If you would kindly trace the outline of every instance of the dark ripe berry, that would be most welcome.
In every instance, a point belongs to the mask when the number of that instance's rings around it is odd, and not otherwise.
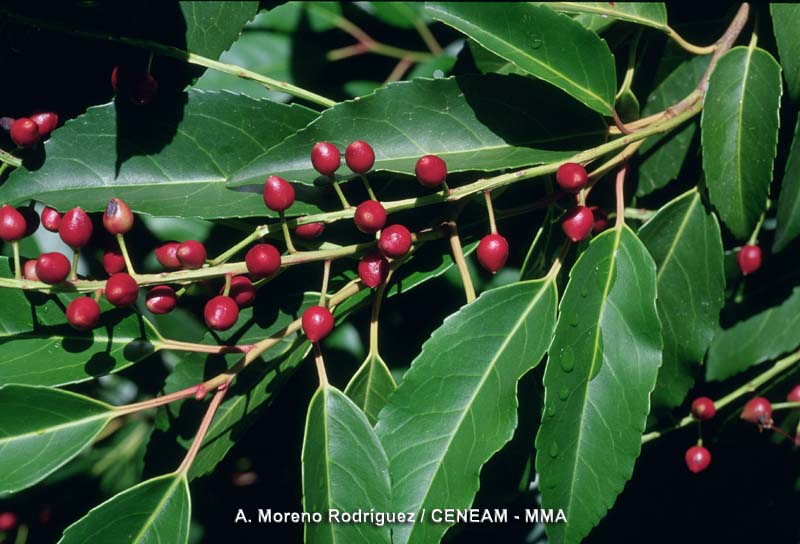
[[[696,473],[702,472],[710,465],[711,459],[710,453],[704,446],[693,446],[688,449],[685,454],[685,461],[687,466],[691,472]]]
[[[425,155],[418,160],[415,167],[415,173],[420,183],[425,186],[431,188],[435,188],[445,181],[447,174],[447,169],[445,161],[436,155]]]
[[[20,147],[29,147],[34,145],[40,141],[41,137],[38,126],[32,119],[23,117],[15,120],[10,129],[10,135],[15,144]]]
[[[274,273],[280,268],[281,262],[281,256],[279,251],[273,245],[265,243],[261,243],[253,246],[247,253],[245,259],[248,272],[255,278],[260,278],[268,276]]]
[[[71,266],[68,258],[59,252],[43,253],[38,258],[36,264],[36,274],[42,283],[55,284],[65,281],[69,275]]]
[[[142,106],[152,103],[156,97],[158,90],[158,84],[155,78],[150,74],[142,74],[139,78],[132,82],[128,91],[131,100],[134,104]]]
[[[341,164],[341,155],[338,149],[332,144],[328,142],[318,142],[313,147],[311,153],[311,160],[313,166],[320,174],[330,176],[334,174]]]
[[[13,124],[15,120],[15,119],[10,117],[4,116],[5,117],[0,117],[0,128],[8,132]]]
[[[167,285],[158,285],[151,288],[146,295],[145,304],[148,310],[154,314],[160,315],[169,313],[177,306],[177,297],[173,288]]]
[[[378,247],[380,251],[385,257],[394,259],[402,257],[407,254],[410,249],[412,242],[411,232],[403,225],[396,224],[385,228],[381,232],[380,238],[378,242]]]
[[[345,152],[345,159],[348,166],[354,173],[363,174],[367,173],[373,166],[375,161],[375,154],[373,149],[370,144],[362,140],[358,140],[349,144]]]
[[[477,249],[477,258],[481,265],[488,271],[494,274],[504,266],[507,260],[509,253],[509,247],[506,239],[502,235],[496,234],[490,234],[483,237],[480,242]]]
[[[111,81],[112,87],[114,91],[118,91],[119,89],[119,76],[120,68],[119,66],[115,66],[112,71],[111,77]]]
[[[211,330],[223,331],[232,327],[238,319],[239,312],[239,308],[234,300],[229,297],[220,295],[213,298],[206,303],[204,310],[204,317],[207,325]]]
[[[0,239],[7,242],[16,241],[20,240],[26,235],[27,225],[24,216],[15,208],[6,204],[0,207]]]
[[[609,224],[608,216],[607,212],[603,209],[597,206],[590,206],[589,208],[593,215],[593,221],[592,234],[598,234],[604,231],[608,228]]]
[[[23,268],[23,276],[26,280],[33,281],[40,281],[36,273],[36,269],[37,259],[32,259],[25,262]]]
[[[126,264],[123,256],[119,249],[110,249],[105,251],[102,258],[103,267],[107,274],[112,275],[125,270]]]
[[[134,219],[133,213],[129,207],[123,200],[116,198],[111,198],[108,203],[103,218],[103,224],[107,231],[113,235],[120,234],[124,234],[130,231],[133,225]]]
[[[562,221],[562,228],[566,236],[574,242],[578,242],[586,238],[592,230],[593,224],[593,214],[591,210],[584,206],[575,206],[567,212]]]
[[[698,397],[692,402],[691,409],[691,413],[696,419],[705,421],[713,418],[716,412],[716,409],[713,400],[707,397]]]
[[[179,245],[176,251],[176,256],[180,264],[185,268],[190,270],[201,268],[205,261],[207,256],[205,247],[201,242],[194,240],[187,240]]]
[[[358,265],[358,273],[361,280],[364,284],[371,288],[375,288],[384,282],[388,275],[389,269],[389,262],[379,253],[373,252],[364,256],[360,261]]]
[[[62,218],[60,213],[56,210],[50,207],[45,207],[41,213],[41,222],[45,229],[51,232],[58,232],[60,224]]]
[[[334,319],[331,313],[327,308],[320,306],[313,306],[306,309],[303,314],[301,319],[303,331],[311,342],[316,343],[328,336],[334,327]]]
[[[367,200],[358,205],[354,214],[354,222],[359,231],[368,234],[374,234],[384,227],[387,217],[387,213],[382,204],[374,200]]]
[[[177,256],[177,251],[181,244],[175,241],[171,241],[163,244],[155,249],[155,255],[157,260],[165,269],[170,270],[180,269],[181,263]]]
[[[768,399],[761,397],[755,397],[746,403],[740,416],[743,420],[765,427],[770,427],[772,424],[772,406]]]
[[[66,310],[66,316],[67,320],[72,327],[81,331],[90,330],[96,326],[100,317],[100,309],[99,305],[93,298],[87,297],[80,297],[71,301]]]
[[[790,402],[800,402],[800,385],[796,385],[790,392],[787,396],[787,401]]]
[[[11,512],[0,512],[0,532],[5,532],[13,530],[17,524],[17,518],[15,514]]]
[[[756,245],[745,245],[738,251],[736,258],[740,269],[743,275],[748,275],[756,271],[761,267],[762,261],[762,253],[760,247]]]
[[[325,224],[321,222],[315,222],[297,226],[295,229],[295,234],[299,237],[305,239],[313,239],[318,237],[324,232],[325,228]]]
[[[93,225],[91,219],[88,214],[79,207],[76,207],[66,212],[62,218],[59,227],[59,234],[62,240],[68,245],[73,248],[79,248],[88,244],[93,232]]]
[[[582,165],[575,163],[563,163],[558,169],[556,176],[557,183],[563,190],[574,193],[579,192],[588,183],[588,173]]]
[[[293,204],[295,197],[295,191],[291,184],[284,179],[278,176],[271,175],[266,180],[264,189],[263,198],[265,203],[268,208],[274,211],[281,212],[286,210]]]
[[[235,301],[239,308],[243,308],[251,305],[255,299],[256,295],[256,289],[252,282],[245,276],[241,275],[231,278],[229,296]],[[220,293],[224,292],[224,285]]]
[[[124,272],[120,272],[112,275],[106,282],[105,293],[106,298],[112,305],[120,307],[128,306],[136,302],[138,291],[138,285],[132,276]]]
[[[33,234],[38,228],[40,223],[40,219],[38,214],[33,207],[22,207],[16,209],[22,215],[25,220],[26,224],[26,230],[24,236],[29,236]]]
[[[53,112],[41,112],[31,115],[30,117],[37,125],[40,134],[42,138],[47,137],[58,125],[59,118],[57,114]]]

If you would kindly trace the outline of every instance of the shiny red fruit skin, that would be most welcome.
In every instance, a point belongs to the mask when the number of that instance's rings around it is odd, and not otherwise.
[[[407,254],[411,247],[412,239],[410,231],[403,225],[396,224],[385,228],[381,232],[380,238],[378,242],[378,249],[385,257],[394,259],[402,257]]]
[[[113,198],[109,200],[103,216],[103,224],[107,231],[113,235],[120,234],[124,234],[130,231],[133,225],[134,219],[133,213],[129,207],[122,199]]]
[[[229,295],[236,303],[239,308],[243,308],[249,306],[254,302],[256,295],[256,289],[250,279],[242,275],[232,277],[231,279]],[[224,285],[220,292],[221,295],[224,291]]]
[[[173,288],[167,285],[158,285],[153,287],[147,292],[146,297],[145,304],[148,310],[154,314],[160,315],[168,313],[176,307],[177,303],[177,297]]]
[[[37,259],[36,270],[36,274],[42,282],[50,284],[57,284],[63,282],[69,276],[71,264],[68,258],[60,253],[53,252],[41,254]]]
[[[755,397],[746,403],[741,413],[740,418],[748,422],[767,427],[772,425],[772,406],[769,400],[763,397]]]
[[[569,192],[576,193],[586,186],[588,179],[588,174],[584,167],[577,163],[564,163],[559,168],[556,174],[556,179],[560,188]]]
[[[337,147],[328,142],[317,142],[313,147],[311,153],[311,159],[313,167],[322,175],[330,176],[334,174],[341,164],[341,155]]]
[[[295,234],[299,237],[305,239],[314,239],[320,236],[324,232],[325,228],[325,224],[321,222],[315,222],[297,226],[295,229]]]
[[[375,154],[371,145],[363,140],[356,140],[348,145],[345,152],[345,159],[348,166],[354,173],[360,174],[364,174],[370,171],[374,164],[375,160]]]
[[[6,204],[0,208],[0,239],[7,242],[21,240],[26,234],[27,228],[27,224],[23,215],[15,208]]]
[[[90,241],[93,231],[93,226],[92,221],[88,214],[78,206],[66,212],[62,217],[59,227],[59,234],[62,240],[68,245],[73,248],[80,248],[86,246]]]
[[[107,274],[111,275],[126,270],[126,265],[122,253],[117,249],[112,249],[104,252],[102,259],[103,267]]]
[[[787,402],[800,402],[800,384],[794,387],[787,396]]]
[[[25,262],[23,266],[23,278],[30,281],[40,281],[36,273],[36,267],[37,259],[32,259]]]
[[[57,114],[53,112],[40,112],[32,115],[30,117],[36,124],[42,138],[47,137],[58,125],[59,118]]]
[[[739,251],[736,256],[737,262],[742,273],[742,274],[746,276],[756,271],[761,267],[762,261],[762,253],[760,247],[756,245],[744,245]]]
[[[588,236],[592,229],[594,221],[592,211],[588,208],[584,206],[576,206],[569,210],[562,221],[562,229],[566,236],[574,242],[578,242],[584,239]]]
[[[708,397],[698,397],[692,402],[691,409],[692,415],[697,419],[703,421],[712,419],[716,413],[716,408],[713,400]]]
[[[358,205],[354,214],[354,221],[358,230],[366,234],[374,234],[384,227],[387,219],[387,212],[380,202],[373,200],[367,200]]]
[[[416,176],[419,182],[423,185],[430,188],[435,188],[445,181],[447,174],[447,167],[445,161],[436,155],[425,155],[418,160],[415,167]]]
[[[41,137],[38,126],[32,119],[23,117],[15,120],[10,129],[10,137],[17,146],[22,147],[29,147],[34,145],[40,141]]]
[[[177,251],[181,244],[175,241],[171,241],[163,244],[155,249],[155,256],[158,262],[167,270],[175,270],[181,268],[181,263],[177,256]]]
[[[371,288],[377,287],[384,282],[388,275],[389,271],[389,262],[380,253],[374,252],[366,255],[361,259],[358,265],[358,273],[361,280],[364,284]]]
[[[281,255],[275,246],[265,243],[261,243],[255,245],[248,250],[245,259],[248,272],[256,279],[265,277],[274,273],[280,268],[281,262]]]
[[[477,250],[477,257],[480,264],[488,271],[494,274],[504,266],[507,260],[509,253],[509,246],[506,238],[498,234],[490,234],[483,237],[479,243]]]
[[[90,330],[96,326],[100,317],[100,308],[97,302],[93,298],[82,296],[71,301],[66,310],[66,316],[67,320],[73,328],[81,331]]]
[[[56,210],[50,207],[45,207],[41,213],[41,222],[45,229],[51,232],[58,232],[60,224],[62,218],[60,213]]]
[[[284,211],[292,205],[295,199],[295,191],[291,184],[284,179],[278,176],[271,175],[266,180],[264,189],[263,198],[266,206],[273,211],[280,212]]]
[[[239,308],[235,301],[230,297],[219,295],[209,300],[206,304],[204,310],[204,317],[207,325],[211,330],[223,331],[232,327],[238,319],[239,312]]]
[[[704,446],[693,446],[688,449],[685,454],[685,461],[687,466],[691,472],[696,473],[704,471],[711,464],[711,454]]]
[[[311,342],[315,343],[320,341],[330,334],[334,326],[334,319],[331,313],[327,308],[320,306],[312,306],[305,310],[302,316],[301,320],[303,331]]]
[[[176,251],[176,256],[181,265],[187,269],[200,269],[205,262],[207,255],[204,245],[198,241],[194,240],[187,240],[179,245]]]
[[[0,512],[0,532],[5,532],[13,530],[17,524],[17,518],[15,514],[11,512]]]
[[[136,302],[138,291],[138,285],[132,276],[124,272],[120,272],[112,275],[106,282],[105,293],[106,298],[112,305],[120,307],[128,306]]]

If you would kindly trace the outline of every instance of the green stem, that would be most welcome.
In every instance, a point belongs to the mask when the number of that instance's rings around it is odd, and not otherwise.
[[[379,338],[379,318],[380,310],[385,291],[391,279],[394,270],[390,270],[384,282],[379,285],[374,294],[370,323],[369,346],[369,356],[372,357],[378,356],[379,352],[378,346]]]
[[[336,174],[332,174],[331,179],[332,185],[344,209],[348,209],[352,207],[351,206],[345,196],[336,178]]]
[[[766,214],[766,209],[760,216],[758,221],[748,241],[748,245],[756,245],[759,234]]]
[[[77,273],[80,257],[80,248],[73,248],[73,256],[71,268],[70,273],[70,280],[74,283],[77,279]]]
[[[373,200],[377,201],[376,195],[375,194],[365,174],[360,174],[360,177],[367,192],[370,199]]]
[[[16,167],[20,167],[22,164],[22,160],[19,158],[1,149],[0,150],[0,160],[3,164],[2,167],[3,171],[9,166]],[[1,170],[0,174],[2,174]]]
[[[800,402],[785,402],[781,403],[773,403],[772,406],[773,411],[788,409],[793,409],[800,408]]]
[[[461,276],[466,298],[468,304],[475,300],[476,294],[465,258],[458,234],[456,222],[452,220],[449,224],[450,234],[449,239],[454,260]]]
[[[635,72],[637,47],[642,34],[642,29],[640,28],[636,33],[629,47],[626,73],[614,100],[618,100],[624,92],[630,90]]]
[[[496,234],[497,232],[495,216],[491,196],[491,191],[484,191],[484,195],[488,214],[491,234]]]
[[[120,248],[129,275],[136,278],[136,274],[131,260],[129,254],[125,240],[123,234],[120,233],[116,234],[116,239]]]
[[[280,219],[281,227],[287,248],[288,252],[292,254],[296,253],[297,251],[292,241],[291,234],[287,225],[285,215],[282,210],[280,213]]]
[[[325,307],[327,304],[327,294],[330,276],[331,264],[331,260],[325,260],[324,263],[322,284],[320,292],[320,296],[319,305]]]
[[[12,242],[13,257],[15,270],[14,271],[14,276],[16,280],[22,280],[22,272],[20,254],[19,243],[18,239]]]

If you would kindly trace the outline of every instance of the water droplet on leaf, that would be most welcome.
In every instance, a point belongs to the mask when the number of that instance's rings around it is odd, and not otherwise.
[[[548,452],[550,456],[554,458],[558,456],[559,450],[558,444],[554,442],[550,447]]]
[[[537,49],[541,47],[543,43],[542,39],[537,35],[536,36],[535,34],[531,36],[531,48],[533,49]]]
[[[554,405],[550,405],[547,409],[547,415],[550,417],[554,417],[556,413],[556,409]]]
[[[558,395],[561,400],[566,400],[569,396],[569,391],[567,387],[566,386],[562,386],[559,390]]]
[[[561,367],[564,372],[570,372],[574,369],[575,359],[574,353],[571,347],[567,346],[563,351],[559,361]]]

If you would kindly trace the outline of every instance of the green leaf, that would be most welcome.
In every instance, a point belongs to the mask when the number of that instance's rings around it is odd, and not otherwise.
[[[169,130],[179,109],[168,101],[159,101],[150,108],[136,110],[136,121],[117,115],[114,103],[90,108],[85,114],[57,129],[45,144],[47,159],[39,170],[16,169],[0,188],[0,201],[15,204],[35,199],[61,210],[69,209],[79,202],[86,211],[103,211],[110,197],[123,198],[134,211],[157,215],[212,218],[259,216],[269,215],[260,194],[232,191],[226,188],[224,181],[234,171],[313,120],[316,114],[301,106],[289,106],[225,92],[215,93],[189,90],[187,103],[183,107],[179,130],[163,148],[154,147],[153,134]],[[296,202],[291,211],[300,214],[319,211],[317,207]],[[118,165],[121,156],[130,157]]]
[[[671,408],[681,404],[693,384],[696,367],[701,362],[718,327],[719,313],[724,303],[725,276],[724,271],[724,256],[719,225],[714,215],[706,211],[696,190],[692,190],[670,202],[639,230],[639,236],[657,265],[656,279],[658,296],[656,304],[663,329],[663,361],[652,397],[653,407]]]
[[[367,139],[375,149],[376,159],[374,169],[411,174],[419,157],[430,153],[437,154],[447,162],[449,172],[472,170],[486,171],[542,163],[568,157],[576,151],[603,141],[607,127],[599,116],[583,108],[560,91],[538,81],[514,76],[483,75],[393,83],[357,100],[343,102],[325,111],[306,128],[258,157],[230,177],[229,186],[262,185],[266,175],[275,174],[310,185],[319,176],[310,163],[310,151],[316,141],[330,141],[342,150],[354,139]],[[493,100],[493,96],[503,96],[503,101]],[[538,97],[531,103],[530,96]]]
[[[389,369],[379,354],[368,354],[365,361],[353,376],[345,389],[345,393],[365,414],[373,426],[377,422],[378,414],[385,405],[390,395],[397,387]]]
[[[83,544],[89,542],[101,542],[105,544],[134,544],[154,542],[176,544],[185,544],[188,540],[191,517],[191,500],[187,481],[184,475],[169,474],[145,481],[111,498],[93,509],[82,518],[67,528],[58,544]]]
[[[111,406],[80,395],[51,388],[19,385],[6,385],[0,388],[0,494],[15,492],[35,484],[73,458],[99,434],[108,422],[116,416]]]
[[[796,287],[788,298],[780,305],[766,310],[738,323],[731,328],[718,331],[709,349],[706,361],[706,380],[723,380],[762,362],[773,359],[800,346],[800,336],[797,331],[800,324],[800,287]]]
[[[413,29],[421,19],[422,4],[413,2],[381,2],[370,2],[371,11],[375,17],[387,24],[401,28]]]
[[[777,223],[773,248],[775,252],[781,251],[795,238],[800,234],[800,116],[798,116],[793,139],[789,149],[789,153],[781,185],[781,192],[778,200]]]
[[[22,289],[0,288],[0,307],[6,311],[0,311],[0,347],[6,338],[16,334],[31,330],[33,326],[31,312],[22,310],[30,305]],[[0,277],[12,278],[13,274],[8,257],[0,256]],[[2,377],[2,370],[7,354],[4,349],[3,357],[0,361],[0,383],[7,382]],[[7,311],[11,309],[15,311]]]
[[[457,29],[500,57],[510,61],[528,73],[560,88],[595,111],[605,115],[612,115],[616,83],[614,59],[605,41],[566,15],[556,13],[548,7],[526,3],[428,2],[425,8],[433,17]]]
[[[309,24],[313,31],[320,32],[333,29],[337,27],[336,23],[341,19],[342,15],[341,7],[339,2],[328,2],[317,1],[313,2],[303,2],[308,14]]]
[[[513,63],[502,58],[489,51],[472,39],[468,39],[467,43],[473,58],[475,64],[482,73],[489,73],[526,75],[525,71],[517,66]]]
[[[627,226],[606,231],[595,238],[570,271],[570,279],[564,295],[544,377],[545,407],[536,441],[536,470],[539,474],[543,508],[563,509],[568,522],[547,525],[548,539],[554,544],[580,542],[607,512],[630,477],[641,446],[641,437],[650,408],[649,396],[655,385],[661,358],[661,329],[656,308],[656,275],[655,264],[644,246]]]
[[[793,3],[770,3],[770,9],[777,46],[789,97],[793,100],[800,100],[800,35],[797,30],[800,26],[800,5]]]
[[[687,124],[668,133],[648,138],[640,148],[641,163],[638,170],[639,178],[637,196],[644,196],[666,185],[679,176],[699,123],[695,120],[691,120]],[[648,116],[660,112],[677,103],[691,92],[700,80],[708,65],[710,56],[697,56],[682,63],[666,77],[648,97],[642,111],[642,116]]]
[[[548,2],[543,4],[556,11],[577,14],[594,15],[609,19],[615,19],[651,27],[664,31],[668,30],[667,19],[667,11],[664,3],[658,2],[638,2],[634,3],[620,2]]]
[[[701,140],[703,151],[703,167],[710,200],[719,213],[721,219],[736,237],[742,238],[749,236],[760,215],[766,208],[768,192],[777,146],[781,90],[780,67],[768,52],[757,48],[735,47],[722,57],[710,78],[701,119]]]
[[[221,53],[229,48],[238,37],[244,25],[257,14],[259,3],[254,1],[249,2],[213,1],[201,2],[183,1],[179,3],[186,25],[186,50],[199,55],[213,59],[218,59]]]
[[[327,523],[328,512],[332,510],[349,513],[359,511],[392,512],[390,481],[387,458],[379,440],[363,412],[346,395],[327,384],[320,387],[312,398],[308,409],[302,456],[303,502],[304,511],[322,513],[323,523],[307,523],[305,527],[305,542],[317,544],[338,542],[371,544],[388,543],[392,541],[388,525],[378,526],[367,522],[355,523]]]
[[[421,352],[380,414],[376,429],[389,458],[392,481],[392,510],[400,512],[417,512],[423,508],[468,508],[479,486],[479,473],[482,465],[512,437],[517,421],[517,383],[521,376],[539,363],[551,338],[556,316],[557,293],[554,280],[550,279],[517,283],[485,292],[476,300],[446,319],[423,346]],[[398,525],[392,530],[395,544],[438,542],[449,525],[426,522]]]

